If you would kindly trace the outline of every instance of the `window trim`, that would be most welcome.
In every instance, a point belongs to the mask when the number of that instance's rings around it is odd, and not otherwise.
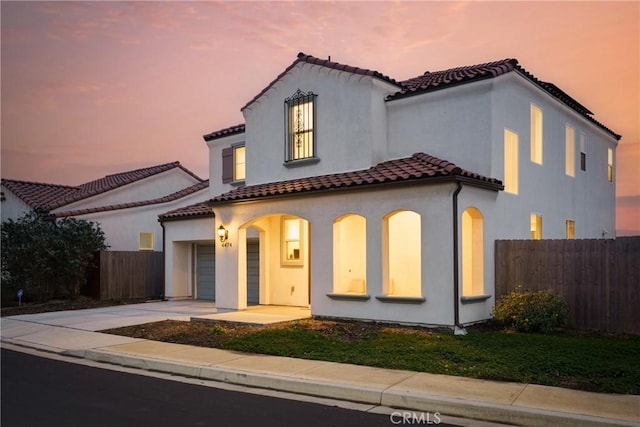
[[[583,131],[580,134],[580,167],[581,171],[586,171],[586,135]]]
[[[543,109],[534,103],[530,103],[530,159],[532,163],[543,165],[544,152],[543,148],[544,144],[544,130]],[[534,126],[534,113],[539,111],[539,126]]]
[[[518,195],[519,189],[519,134],[505,127],[503,140],[504,159],[504,191],[509,194]],[[513,139],[507,137],[513,135]]]
[[[607,178],[608,182],[612,182],[614,181],[615,173],[614,164],[613,153],[613,149],[608,147],[607,152]]]
[[[246,178],[246,145],[245,141],[240,143],[233,144],[231,145],[233,156],[233,180],[232,184],[241,184],[245,182]],[[244,148],[245,162],[244,160],[245,172],[245,176],[239,179],[237,176],[237,164],[236,153],[239,148]]]
[[[241,141],[222,148],[221,155],[221,164],[222,162],[221,173],[222,183],[234,186],[239,186],[244,185],[246,177],[246,145],[245,141]],[[236,179],[236,148],[240,147],[245,146],[245,179],[240,180]]]
[[[154,249],[154,233],[152,232],[139,232],[139,243],[138,247],[139,247],[138,251],[144,251],[146,252],[155,250]],[[150,240],[150,246],[146,246],[144,248],[142,244],[143,242],[143,236],[149,238]]]
[[[305,257],[305,243],[304,236],[305,232],[303,219],[298,217],[285,215],[281,217],[281,227],[280,231],[281,245],[281,266],[303,266]],[[298,249],[299,255],[297,259],[289,259],[287,256],[287,242],[291,241],[295,241],[295,239],[287,239],[285,226],[286,222],[292,220],[297,221],[299,229],[298,243],[299,247]]]
[[[568,240],[575,240],[575,220],[571,219],[566,219],[565,222],[565,238]]]
[[[317,157],[317,95],[311,91],[305,92],[298,89],[293,95],[284,100],[284,133],[285,137],[284,154],[284,162],[285,166],[301,166],[319,161]],[[292,120],[291,116],[293,107],[308,103],[311,105],[311,113],[307,120],[310,121],[310,127],[306,127],[297,133],[310,133],[311,139],[309,144],[311,153],[303,157],[294,157],[293,138],[296,133],[292,128]]]
[[[575,177],[575,169],[576,158],[575,151],[576,134],[575,129],[566,123],[565,128],[565,175],[571,177]]]
[[[543,218],[542,214],[532,212],[530,215],[530,240],[543,240]],[[531,225],[533,224],[535,218],[536,229],[531,229]],[[536,233],[535,235],[532,233]]]

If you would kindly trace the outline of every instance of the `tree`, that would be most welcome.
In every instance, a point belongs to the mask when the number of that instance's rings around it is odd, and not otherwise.
[[[2,223],[1,234],[1,257],[3,297],[7,297],[9,292],[14,292],[20,288],[24,289],[25,295],[31,299],[40,300],[47,300],[55,296],[69,296],[74,298],[79,295],[81,286],[85,280],[88,267],[92,264],[95,252],[106,249],[104,234],[97,223],[74,218],[66,218],[58,220],[46,213],[32,211],[15,220],[9,220]]]

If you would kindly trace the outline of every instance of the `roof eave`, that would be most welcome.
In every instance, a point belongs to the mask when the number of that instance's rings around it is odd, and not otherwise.
[[[460,175],[445,176],[404,180],[387,181],[382,183],[364,184],[353,186],[335,187],[293,192],[281,194],[277,194],[265,196],[256,196],[238,199],[233,199],[217,201],[211,199],[204,203],[213,208],[222,205],[287,198],[292,197],[303,197],[311,195],[350,191],[377,189],[385,187],[400,186],[427,185],[433,184],[462,182],[479,188],[496,191],[500,191],[504,189],[503,185]]]
[[[399,92],[395,94],[390,95],[385,98],[385,101],[393,101],[407,98],[424,94],[428,94],[442,90],[477,82],[495,78],[495,76],[491,75],[484,75],[469,80],[451,83],[444,85],[437,86],[422,90],[417,90],[403,93]]]
[[[216,217],[212,210],[211,212],[194,214],[189,215],[165,217],[158,217],[158,222],[162,223],[169,222],[200,219],[203,218],[211,218]]]

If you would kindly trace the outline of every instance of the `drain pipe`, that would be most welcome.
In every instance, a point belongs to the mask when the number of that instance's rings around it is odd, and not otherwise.
[[[457,182],[457,187],[453,194],[452,207],[453,205],[453,270],[454,312],[454,335],[467,335],[463,325],[460,324],[459,315],[459,241],[458,218],[458,196],[462,189],[463,183],[460,181]]]
[[[163,262],[163,268],[164,272],[162,280],[162,291],[160,297],[160,301],[166,301],[165,295],[166,289],[166,232],[164,222],[159,219],[160,224],[162,228],[162,240]]]

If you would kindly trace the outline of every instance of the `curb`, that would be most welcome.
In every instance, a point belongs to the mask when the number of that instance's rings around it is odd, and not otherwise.
[[[375,387],[364,388],[360,385],[341,384],[313,379],[302,379],[293,377],[219,368],[212,365],[180,363],[172,361],[111,352],[107,350],[75,350],[63,351],[64,355],[82,358],[98,362],[119,365],[127,367],[246,386],[320,397],[336,399],[394,408],[428,412],[439,412],[450,416],[502,423],[534,427],[555,426],[573,426],[578,425],[587,427],[614,426],[638,427],[636,422],[609,418],[605,418],[513,405],[506,405],[468,399],[454,398],[419,392],[389,388]]]

